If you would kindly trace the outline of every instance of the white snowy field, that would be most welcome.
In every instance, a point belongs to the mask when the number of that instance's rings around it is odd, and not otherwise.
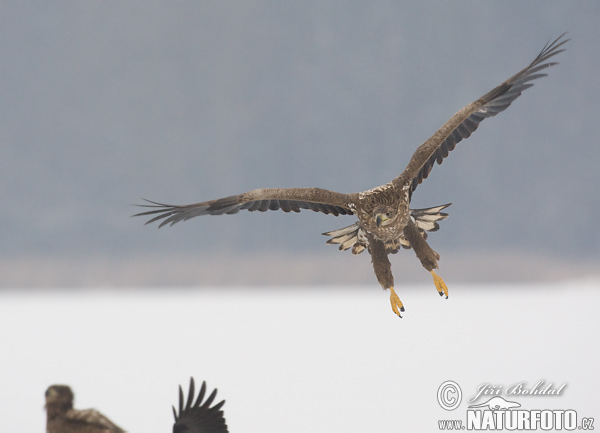
[[[177,385],[188,385],[190,375],[219,389],[218,397],[226,399],[225,414],[231,432],[345,432],[438,431],[438,419],[464,419],[467,401],[481,384],[508,386],[522,382],[531,387],[541,380],[558,386],[567,383],[560,396],[514,396],[524,408],[576,410],[579,417],[596,417],[596,428],[600,427],[599,375],[600,281],[587,281],[530,286],[451,286],[449,300],[440,299],[431,284],[397,290],[407,309],[402,320],[391,313],[387,294],[376,286],[349,288],[212,289],[21,291],[0,291],[0,432],[41,433],[45,429],[44,390],[53,383],[69,384],[75,392],[77,408],[95,407],[131,433],[170,433],[172,426],[171,405],[177,402]],[[463,403],[453,412],[444,411],[437,402],[437,389],[446,380],[454,380],[462,387]]]

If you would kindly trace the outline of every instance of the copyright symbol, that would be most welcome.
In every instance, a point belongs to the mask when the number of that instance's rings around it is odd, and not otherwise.
[[[437,397],[439,403],[442,408],[449,411],[453,410],[457,408],[461,402],[462,398],[462,393],[461,389],[457,383],[453,381],[446,381],[440,385],[438,390]]]

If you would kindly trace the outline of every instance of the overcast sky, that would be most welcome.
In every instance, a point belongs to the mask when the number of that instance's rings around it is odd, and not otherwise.
[[[572,39],[556,60],[561,61],[501,115],[485,121],[473,136],[464,142],[420,185],[412,199],[414,208],[453,202],[449,218],[431,238],[433,248],[448,251],[518,251],[555,254],[564,257],[597,257],[600,252],[600,235],[596,228],[600,207],[600,164],[597,79],[600,6],[595,2],[573,4],[553,1],[454,2],[346,2],[308,1],[294,4],[271,1],[245,2],[29,2],[3,2],[0,6],[0,50],[2,57],[0,88],[0,192],[3,204],[0,216],[0,254],[5,257],[113,255],[132,256],[154,250],[166,254],[217,250],[229,255],[275,251],[323,252],[327,247],[320,233],[353,223],[352,217],[336,218],[303,211],[299,216],[274,212],[199,219],[158,231],[130,217],[142,197],[170,203],[196,202],[265,187],[317,186],[343,192],[361,191],[389,181],[403,169],[413,151],[457,110],[527,65],[548,41],[567,30]]]

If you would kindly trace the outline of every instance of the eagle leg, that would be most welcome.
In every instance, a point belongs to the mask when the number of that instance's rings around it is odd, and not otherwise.
[[[402,318],[400,313],[405,311],[404,307],[398,296],[394,290],[394,279],[391,270],[391,266],[385,246],[383,242],[372,235],[367,233],[369,241],[368,247],[369,253],[370,253],[375,274],[381,286],[385,290],[390,289],[390,300],[393,312],[399,317]]]
[[[433,277],[434,283],[437,290],[440,296],[446,295],[445,296],[447,300],[448,298],[448,289],[445,283],[442,278],[438,275],[436,274],[434,270],[429,271]]]
[[[402,318],[400,312],[404,312],[405,310],[403,304],[394,290],[393,286],[390,286],[389,291],[390,289],[390,300],[393,312],[399,317]]]
[[[423,267],[430,272],[433,278],[435,286],[440,296],[445,295],[448,299],[448,289],[442,278],[435,273],[435,269],[438,268],[437,263],[440,257],[438,253],[433,250],[427,243],[423,235],[419,231],[415,223],[411,220],[409,220],[403,232],[420,261]]]

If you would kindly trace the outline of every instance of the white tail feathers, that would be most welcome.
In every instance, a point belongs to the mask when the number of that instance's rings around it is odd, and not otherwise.
[[[327,244],[338,244],[340,250],[347,250],[352,247],[352,254],[359,254],[368,248],[368,240],[359,222],[357,222],[349,226],[339,229],[323,233],[323,235],[332,237],[327,242]],[[411,217],[426,240],[427,236],[427,231],[433,232],[439,229],[438,221],[448,218],[448,214],[441,211],[451,205],[451,203],[447,204],[425,209],[411,209],[410,212]],[[386,250],[390,253],[396,253],[400,247],[410,248],[410,244],[405,238],[399,238],[395,241],[386,243]]]

